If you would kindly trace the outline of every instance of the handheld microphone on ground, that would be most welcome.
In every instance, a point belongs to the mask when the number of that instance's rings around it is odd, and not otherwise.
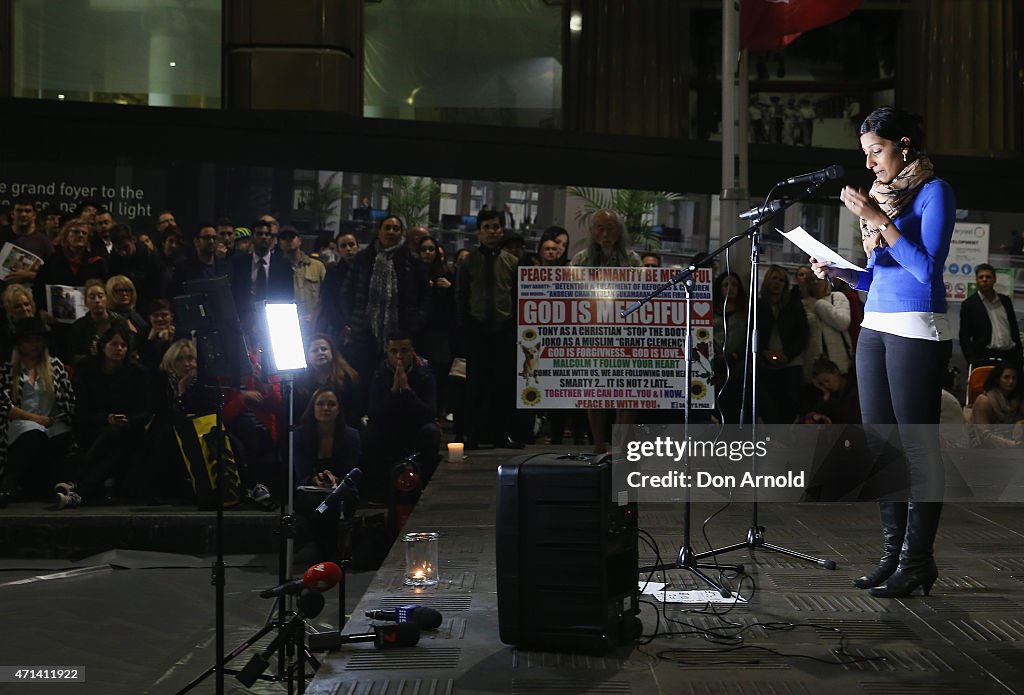
[[[766,215],[778,212],[783,206],[783,201],[773,200],[766,205],[753,207],[738,215],[739,219],[744,219],[759,218]]]
[[[343,501],[346,507],[344,515],[347,520],[351,516],[349,505],[359,500],[359,495],[358,486],[363,477],[363,472],[358,468],[352,468],[345,476],[337,486],[333,489],[316,509],[317,512],[321,514],[325,513],[327,509],[339,500]]]
[[[415,604],[410,604],[397,607],[394,611],[378,610],[368,611],[364,614],[370,619],[415,624],[420,630],[434,630],[442,624],[442,616],[440,612],[432,608]]]
[[[821,170],[797,176],[780,181],[777,185],[785,185],[809,183],[815,184],[819,184],[829,180],[840,178],[845,174],[844,166],[836,164]]]
[[[320,633],[308,635],[308,644],[311,651],[328,651],[335,650],[346,644],[366,642],[372,642],[377,649],[389,649],[415,646],[418,642],[420,637],[420,629],[415,624],[407,622],[393,625],[375,626],[372,633],[368,633],[352,635],[342,635],[338,632]]]
[[[335,562],[322,562],[309,567],[305,572],[302,578],[281,584],[273,588],[264,590],[259,593],[261,598],[272,598],[299,593],[304,589],[310,589],[317,592],[326,591],[338,584],[342,577],[342,570]]]

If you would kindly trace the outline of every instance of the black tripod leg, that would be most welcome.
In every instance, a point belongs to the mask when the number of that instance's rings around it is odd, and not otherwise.
[[[269,632],[277,627],[277,623],[271,622],[266,625],[252,636],[243,642],[227,655],[223,658],[222,663],[226,664],[257,642]],[[213,665],[181,689],[174,695],[183,695],[191,690],[208,677],[216,672],[218,665]]]
[[[827,560],[798,552],[783,547],[768,543],[761,543],[759,547],[771,551],[780,553],[788,556],[807,561],[820,566],[826,569],[835,570],[837,566],[835,562],[831,560]]]

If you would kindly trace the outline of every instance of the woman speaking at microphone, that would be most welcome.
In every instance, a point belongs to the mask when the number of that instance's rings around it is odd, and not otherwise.
[[[885,549],[878,567],[853,583],[878,597],[905,597],[921,587],[926,595],[938,576],[932,550],[941,512],[944,477],[937,430],[939,419],[941,386],[951,352],[951,330],[947,319],[943,270],[954,227],[955,199],[949,184],[934,175],[932,163],[925,153],[920,117],[887,106],[873,111],[860,126],[860,143],[875,180],[868,192],[846,186],[839,197],[849,210],[859,216],[862,239],[868,256],[866,272],[838,269],[810,258],[816,277],[835,277],[868,294],[856,355],[856,370],[864,425],[898,425],[910,477],[909,501],[884,501],[879,504]],[[869,440],[875,457],[881,455],[884,443],[871,436]]]

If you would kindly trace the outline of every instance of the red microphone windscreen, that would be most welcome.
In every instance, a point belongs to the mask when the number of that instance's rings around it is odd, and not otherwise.
[[[322,562],[309,567],[303,575],[303,585],[307,588],[312,590],[321,592],[329,590],[339,583],[342,577],[342,571],[338,564],[331,562]]]

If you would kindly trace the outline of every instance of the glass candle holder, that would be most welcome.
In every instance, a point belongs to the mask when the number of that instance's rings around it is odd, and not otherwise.
[[[406,559],[404,583],[409,586],[428,587],[437,585],[439,580],[438,571],[438,544],[439,534],[435,532],[423,532],[419,533],[407,533],[403,535],[402,540],[405,546],[405,555]]]

